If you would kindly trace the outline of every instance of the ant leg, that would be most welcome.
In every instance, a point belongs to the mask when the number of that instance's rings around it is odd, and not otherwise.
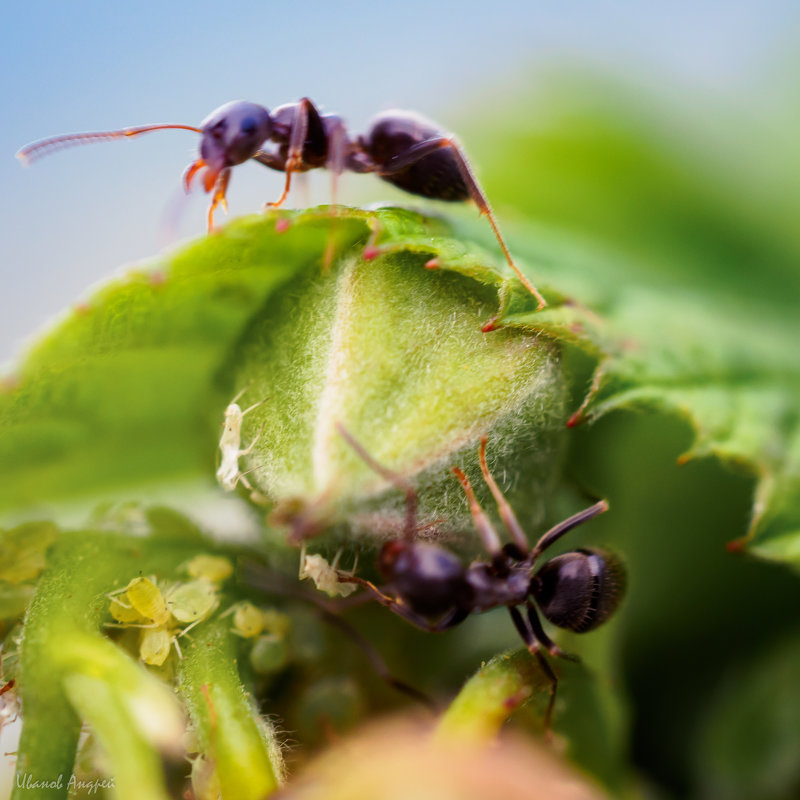
[[[370,234],[362,252],[362,258],[367,261],[373,260],[379,255],[380,251],[377,245],[377,240],[381,232],[381,226],[376,218],[371,218],[368,223],[370,230]]]
[[[417,513],[417,496],[413,485],[404,477],[384,467],[372,458],[363,447],[341,423],[337,422],[336,426],[342,436],[365,463],[380,476],[392,483],[406,495],[406,514],[404,530],[404,539],[408,541],[413,540],[417,527],[416,517]]]
[[[424,693],[392,675],[383,659],[375,647],[352,626],[346,621],[334,613],[320,606],[318,609],[323,619],[349,637],[362,651],[369,661],[376,674],[394,689],[416,700],[427,707],[435,713],[440,710],[435,702]]]
[[[182,181],[185,191],[189,192],[194,178],[198,172],[206,166],[206,162],[200,158],[190,164],[185,170],[182,176]]]
[[[575,527],[592,518],[608,510],[609,507],[607,501],[601,500],[588,508],[571,516],[555,526],[545,533],[539,540],[531,552],[529,556],[531,563],[545,550],[562,536]]]
[[[345,125],[340,119],[328,132],[328,158],[325,166],[331,173],[331,206],[335,209],[338,199],[338,186],[341,175],[344,171],[347,142]],[[323,259],[323,268],[325,272],[329,271],[333,262],[335,247],[335,238],[332,222]],[[338,211],[332,210],[332,216],[338,216]]]
[[[226,192],[230,179],[231,171],[229,167],[221,171],[218,177],[215,185],[211,203],[208,210],[207,219],[207,228],[209,233],[214,230],[214,222],[213,220],[215,209],[220,204],[227,214],[227,209]]]
[[[311,101],[304,97],[297,105],[297,112],[293,121],[287,153],[287,158],[283,168],[286,174],[285,184],[283,192],[277,201],[264,204],[266,208],[278,208],[285,202],[290,190],[292,173],[298,171],[303,163],[302,154],[308,131],[308,118]]]
[[[426,632],[433,633],[441,632],[455,626],[461,622],[469,615],[469,611],[455,607],[435,622],[430,621],[401,604],[393,598],[383,592],[368,580],[347,573],[337,572],[340,582],[355,583],[367,590],[376,601],[417,628]]]
[[[471,168],[461,145],[453,135],[432,138],[414,145],[404,153],[393,158],[389,164],[381,168],[378,174],[382,176],[389,175],[403,170],[439,149],[448,148],[454,157],[462,177],[471,197],[478,207],[481,214],[486,216],[492,228],[509,265],[523,284],[538,301],[537,311],[548,305],[541,294],[516,265],[503,238],[487,198]]]
[[[528,621],[531,629],[536,638],[547,650],[550,655],[570,661],[577,662],[581,661],[579,657],[565,652],[548,637],[542,626],[535,608],[532,604],[528,603],[527,608]]]
[[[499,537],[485,513],[479,505],[467,476],[457,467],[453,467],[451,471],[456,475],[462,485],[468,501],[474,524],[486,550],[494,558],[501,556],[502,547]]]
[[[290,598],[299,599],[312,605],[323,621],[337,628],[347,636],[361,649],[378,675],[393,688],[422,703],[432,710],[437,711],[435,703],[425,694],[392,675],[377,649],[346,620],[341,617],[340,612],[346,607],[340,603],[335,604],[300,589],[296,584],[287,582],[285,576],[278,573],[272,573],[257,564],[245,562],[244,566],[245,582],[258,588]],[[301,555],[306,553],[304,543]],[[231,613],[232,609],[224,614]]]
[[[346,130],[343,122],[339,119],[331,128],[328,133],[328,157],[326,163],[326,167],[331,173],[331,200],[333,205],[337,205],[337,196],[338,182],[345,169],[345,164],[347,144]]]
[[[485,480],[490,489],[497,504],[499,513],[502,520],[514,539],[517,546],[522,553],[527,553],[529,546],[525,535],[520,524],[490,472],[486,460],[486,453],[487,437],[483,436],[481,440],[479,454],[481,469]]]
[[[287,166],[285,172],[286,175],[284,189],[277,201],[265,203],[263,207],[264,210],[281,207],[287,198],[290,190],[291,182],[292,170],[290,170],[287,161]]]
[[[509,606],[508,609],[515,627],[523,640],[530,653],[536,657],[542,671],[550,682],[549,698],[544,717],[545,732],[548,739],[552,739],[552,716],[558,683],[558,679],[547,660],[541,653],[539,643],[532,630],[527,626],[523,617],[516,607]]]

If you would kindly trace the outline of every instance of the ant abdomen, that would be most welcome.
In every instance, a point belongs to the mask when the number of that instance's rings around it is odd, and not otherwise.
[[[399,170],[392,168],[394,160],[404,158],[416,146],[442,137],[442,131],[433,123],[416,113],[404,111],[387,111],[374,119],[367,134],[361,140],[363,148],[379,166],[378,173],[383,179],[408,192],[435,199],[454,202],[465,201],[470,197],[470,191],[464,180],[456,158],[451,149],[445,148],[434,150],[418,160]]]
[[[602,624],[616,609],[624,592],[626,580],[624,567],[617,557],[604,551],[593,549],[582,549],[558,556],[547,562],[536,574],[531,582],[531,593],[544,617],[556,626],[579,633],[590,631]]]

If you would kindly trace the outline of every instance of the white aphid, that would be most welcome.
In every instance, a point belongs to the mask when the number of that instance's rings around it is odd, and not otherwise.
[[[316,588],[332,597],[340,596],[345,597],[353,593],[358,587],[355,583],[340,582],[337,569],[342,550],[338,551],[331,565],[323,556],[316,554],[307,555],[304,545],[301,551],[299,578],[312,580],[315,584]],[[351,573],[355,573],[355,563]]]
[[[220,455],[220,464],[216,474],[217,481],[225,491],[233,492],[240,481],[249,491],[253,488],[239,467],[239,459],[250,453],[260,437],[260,432],[246,449],[241,449],[241,430],[243,417],[248,413],[260,405],[263,401],[258,402],[243,411],[237,402],[245,390],[243,389],[233,399],[224,411],[223,432],[219,443]]]

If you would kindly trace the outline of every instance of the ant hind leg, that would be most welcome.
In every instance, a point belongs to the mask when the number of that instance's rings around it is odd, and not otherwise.
[[[550,683],[549,697],[544,716],[544,724],[546,737],[552,740],[552,718],[558,683],[558,678],[547,660],[541,652],[539,643],[532,629],[528,626],[519,610],[515,607],[509,605],[508,609],[515,627],[523,640],[530,653],[535,656],[542,671]]]
[[[402,171],[439,149],[448,149],[454,158],[469,195],[478,207],[481,214],[487,217],[508,264],[525,287],[537,300],[537,310],[543,309],[547,304],[544,298],[519,268],[514,261],[502,235],[490,205],[471,167],[461,144],[453,135],[431,138],[413,145],[405,153],[395,156],[388,165],[378,170],[379,176],[384,177]]]

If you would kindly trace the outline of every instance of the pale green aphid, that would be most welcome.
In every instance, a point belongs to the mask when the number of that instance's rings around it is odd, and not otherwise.
[[[242,601],[234,605],[225,612],[223,616],[233,615],[233,632],[244,638],[254,638],[264,631],[270,635],[282,638],[289,629],[289,619],[286,615],[274,610],[262,610],[248,601]]]
[[[216,588],[211,582],[205,579],[199,579],[185,583],[178,583],[167,591],[165,606],[178,622],[195,624],[207,618],[214,611],[219,603]]]
[[[116,627],[139,627],[143,629],[140,640],[139,651],[142,661],[149,665],[161,667],[169,656],[170,648],[174,646],[180,658],[181,652],[177,639],[187,633],[192,627],[210,616],[216,608],[219,602],[215,585],[205,578],[174,584],[165,593],[149,578],[139,577],[134,579],[123,589],[109,595],[111,616],[116,620]],[[181,630],[179,626],[187,623],[187,627]]]
[[[291,624],[288,615],[274,609],[267,609],[261,611],[263,622],[263,630],[268,634],[282,638],[285,637],[289,630]]]
[[[268,675],[278,672],[285,667],[289,660],[289,649],[287,643],[283,637],[273,634],[264,634],[257,637],[250,653],[250,663],[256,672],[263,675]]]
[[[173,642],[180,654],[176,638],[164,625],[159,627],[143,629],[140,643],[140,657],[144,663],[153,666],[162,666],[166,660]]]
[[[36,578],[45,567],[47,549],[57,538],[58,528],[51,522],[30,522],[9,530],[0,530],[0,580],[15,585]]]
[[[262,611],[248,601],[244,601],[233,606],[233,629],[235,633],[245,638],[253,638],[260,634],[264,627],[264,617]]]
[[[219,777],[213,761],[200,754],[191,759],[191,784],[194,797],[198,800],[219,800],[222,796],[222,792]]]
[[[199,579],[205,579],[213,583],[220,583],[226,580],[233,572],[233,565],[230,560],[224,557],[205,554],[199,554],[186,563],[185,570],[191,577]]]
[[[110,597],[110,612],[112,617],[117,623],[130,624],[136,623],[144,625],[147,621],[139,612],[128,603],[118,597]]]
[[[136,610],[139,614],[155,626],[165,625],[171,621],[170,611],[167,607],[163,594],[156,584],[148,578],[139,577],[132,580],[126,588],[125,595],[132,608]]]

